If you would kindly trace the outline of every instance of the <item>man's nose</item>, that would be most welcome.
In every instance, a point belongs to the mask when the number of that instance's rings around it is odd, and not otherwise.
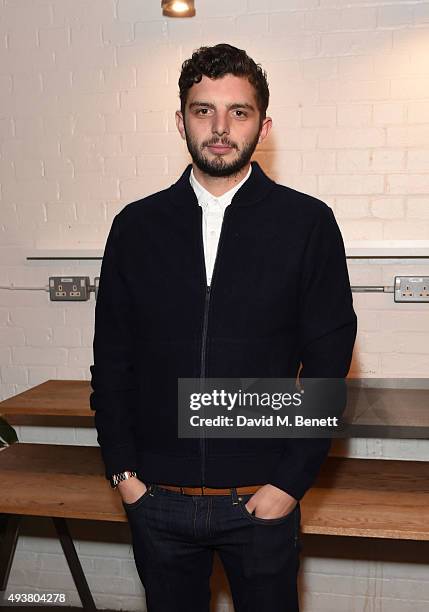
[[[216,113],[213,121],[212,128],[212,132],[220,136],[225,134],[229,134],[229,123],[227,114],[221,113]]]

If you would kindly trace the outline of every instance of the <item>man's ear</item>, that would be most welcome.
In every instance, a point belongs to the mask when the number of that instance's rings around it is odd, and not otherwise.
[[[175,113],[176,126],[182,138],[182,139],[186,140],[184,125],[183,115],[181,111],[177,110]]]
[[[268,135],[272,127],[272,118],[270,117],[265,117],[262,123],[262,124],[258,141],[259,145]]]

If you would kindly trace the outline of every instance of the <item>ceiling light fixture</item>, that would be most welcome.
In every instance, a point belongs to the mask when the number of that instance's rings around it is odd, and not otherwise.
[[[193,17],[196,13],[194,4],[194,0],[162,0],[161,5],[162,11],[164,16],[171,17]]]

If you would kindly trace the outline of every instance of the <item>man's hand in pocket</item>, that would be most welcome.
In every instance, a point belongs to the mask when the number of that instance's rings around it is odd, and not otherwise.
[[[147,488],[145,484],[140,480],[136,477],[132,477],[119,483],[117,487],[119,491],[123,501],[126,503],[133,503],[136,501],[146,492]]]
[[[269,519],[275,519],[285,516],[293,511],[299,501],[284,491],[270,484],[266,484],[260,488],[251,497],[246,504],[246,508],[251,514],[255,509],[255,516],[260,518]]]

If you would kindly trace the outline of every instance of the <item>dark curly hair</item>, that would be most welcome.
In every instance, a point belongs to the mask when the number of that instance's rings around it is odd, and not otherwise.
[[[245,51],[225,43],[209,47],[201,47],[192,53],[192,57],[183,62],[181,72],[178,83],[180,92],[181,110],[184,115],[188,92],[192,85],[201,81],[203,75],[213,79],[220,78],[228,74],[247,77],[249,81],[255,90],[257,103],[261,118],[265,118],[269,100],[269,91],[266,72],[247,55]]]

